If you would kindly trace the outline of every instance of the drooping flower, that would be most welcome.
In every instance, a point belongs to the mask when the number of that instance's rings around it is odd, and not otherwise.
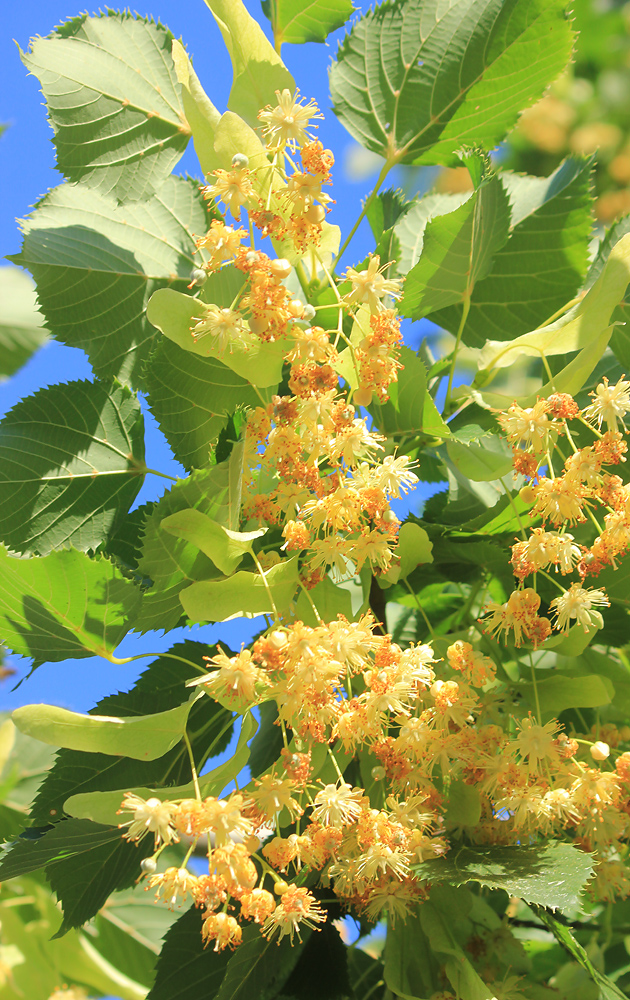
[[[381,300],[387,295],[397,299],[401,296],[402,280],[386,278],[383,273],[390,264],[380,265],[380,255],[375,255],[370,257],[367,269],[363,271],[358,271],[350,267],[346,270],[346,277],[352,284],[352,290],[343,297],[349,305],[368,303],[371,313],[376,313],[383,307]]]
[[[127,792],[124,797],[119,812],[133,811],[133,819],[118,825],[130,827],[123,835],[127,840],[139,840],[149,833],[154,833],[156,849],[162,843],[171,843],[179,840],[173,821],[177,806],[173,803],[153,797],[146,800],[131,792]]]
[[[602,382],[596,388],[595,392],[591,394],[593,401],[583,412],[585,419],[595,421],[600,429],[605,420],[608,430],[617,431],[619,422],[625,430],[624,417],[630,410],[630,382],[623,377],[613,386],[609,384],[608,379],[604,376]]]
[[[264,123],[263,134],[267,140],[269,147],[275,149],[288,146],[293,149],[297,146],[302,146],[311,141],[313,137],[309,134],[308,127],[318,127],[309,125],[312,118],[323,118],[315,101],[311,99],[305,106],[299,96],[299,89],[293,96],[287,88],[282,91],[275,91],[279,104],[273,108],[269,105],[258,113],[258,118]]]
[[[263,925],[262,934],[270,940],[277,935],[279,940],[288,935],[292,945],[295,934],[300,938],[300,930],[301,924],[314,930],[318,929],[316,925],[322,923],[326,920],[326,913],[309,890],[295,885],[290,885],[281,896],[280,901],[275,910],[268,916]]]
[[[609,606],[610,602],[603,589],[585,589],[575,582],[565,593],[551,601],[550,607],[555,609],[556,621],[557,628],[563,631],[568,631],[572,622],[576,622],[587,632],[594,628],[602,628],[604,623],[602,615],[596,608]]]
[[[359,816],[361,812],[361,800],[364,796],[362,789],[352,789],[352,786],[346,783],[328,784],[315,795],[312,819],[325,826],[343,827],[353,823]]]

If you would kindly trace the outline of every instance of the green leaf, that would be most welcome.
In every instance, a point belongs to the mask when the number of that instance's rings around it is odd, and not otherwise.
[[[251,553],[254,540],[265,534],[267,529],[259,529],[248,532],[232,532],[198,510],[189,508],[169,516],[161,522],[161,528],[176,537],[190,542],[207,556],[226,577],[232,574],[246,553]]]
[[[205,949],[201,936],[202,918],[201,911],[193,906],[178,919],[167,932],[157,965],[155,982],[148,995],[146,1000],[200,1000],[201,996],[216,997],[231,956],[227,949],[217,953],[210,947]]]
[[[348,958],[349,950],[342,942],[339,931],[329,918],[319,929],[309,935],[299,953],[298,960],[283,988],[282,995],[297,1000],[313,1000],[324,997],[328,1000],[347,1000],[355,995],[348,976]],[[249,1000],[250,994],[234,993],[234,1000]],[[225,1000],[229,1000],[231,994],[227,994]]]
[[[12,968],[10,982],[15,991],[3,989],[3,1000],[12,1000],[17,996],[27,996],[33,1000],[40,1000],[69,984],[79,984],[93,992],[115,994],[123,1000],[142,1000],[145,994],[140,983],[133,976],[134,969],[127,961],[134,948],[136,957],[140,950],[152,957],[138,942],[121,933],[126,950],[112,956],[113,962],[105,961],[100,950],[100,934],[97,941],[77,931],[72,931],[62,939],[50,940],[59,923],[59,912],[50,891],[33,879],[22,879],[15,887],[15,895],[7,895],[0,906],[3,925],[3,940],[9,942],[23,956],[23,961]],[[21,898],[29,898],[29,905],[25,907],[14,903]],[[5,962],[7,945],[2,945],[2,955]]]
[[[473,196],[471,190],[457,194],[431,193],[408,204],[405,211],[393,222],[393,229],[398,245],[398,253],[396,257],[396,266],[399,273],[405,275],[418,263],[423,250],[425,233],[429,222],[435,217],[445,216],[455,211]]]
[[[562,0],[514,0],[508,6],[501,0],[463,0],[446,6],[437,0],[397,0],[368,11],[345,39],[329,74],[334,110],[346,128],[362,145],[394,162],[452,164],[461,145],[473,142],[491,150],[515,123],[518,113],[539,97],[564,68],[572,53],[572,34]]]
[[[0,300],[2,304],[0,311],[0,381],[14,374],[49,337],[43,326],[43,316],[38,310],[33,284],[28,277],[17,267],[0,267]]]
[[[609,978],[593,965],[585,950],[574,937],[569,927],[558,919],[553,913],[541,906],[533,906],[532,908],[535,914],[554,936],[558,942],[572,958],[588,973],[599,988],[601,1000],[627,1000],[626,994]]]
[[[426,530],[413,522],[406,522],[400,527],[398,549],[400,556],[400,577],[404,579],[419,565],[433,562],[433,544],[430,540]]]
[[[195,341],[190,331],[196,320],[203,318],[206,310],[201,300],[182,294],[171,289],[161,289],[153,294],[147,308],[147,319],[170,340],[193,355],[218,360],[244,379],[257,386],[276,386],[280,380],[284,355],[287,348],[281,341],[271,342],[262,342],[252,337],[250,340],[232,344],[233,350],[221,353],[208,336]]]
[[[328,622],[336,620],[338,614],[344,615],[350,622],[353,618],[351,594],[345,588],[335,585],[330,578],[326,577],[323,581],[310,590],[308,596],[301,590],[296,602],[296,618],[313,628],[319,626],[321,620]],[[312,604],[316,607],[320,618],[315,615]]]
[[[35,395],[23,399],[0,421],[0,537],[14,551],[43,555],[68,545],[83,551],[94,549],[105,539],[118,517],[128,509],[142,485],[144,468],[144,424],[140,405],[135,395],[125,386],[78,381],[39,390]]]
[[[233,79],[227,106],[256,128],[259,124],[257,117],[258,111],[269,104],[273,105],[277,103],[275,95],[276,90],[289,89],[292,93],[295,88],[295,81],[268,40],[259,24],[251,17],[242,0],[205,0],[215,19],[220,30],[232,61]]]
[[[121,840],[120,830],[111,827],[98,826],[89,822],[71,819],[58,823],[37,839],[20,838],[7,854],[0,860],[0,876],[3,881],[23,875],[42,868],[47,865],[110,845]]]
[[[450,459],[463,475],[476,482],[486,482],[496,480],[510,473],[513,467],[513,452],[505,439],[495,434],[484,434],[477,439],[465,442],[459,440],[452,435],[446,443],[446,449]]]
[[[478,348],[489,337],[505,342],[542,324],[576,294],[582,283],[588,265],[592,223],[591,173],[593,158],[572,157],[568,159],[548,178],[536,178],[505,174],[501,175],[512,205],[512,227],[509,239],[493,258],[491,273],[475,286],[463,336],[465,343]],[[457,306],[432,314],[432,320],[455,333],[461,320],[461,307]]]
[[[615,691],[613,683],[606,677],[602,677],[597,674],[591,674],[572,677],[556,674],[536,683],[540,708],[544,716],[556,716],[561,712],[570,708],[594,708],[610,704],[614,698]],[[532,684],[523,683],[518,686],[532,706],[536,706],[536,692]]]
[[[181,88],[181,95],[185,117],[192,131],[193,143],[204,175],[221,166],[221,162],[214,149],[215,132],[221,115],[205,92],[193,68],[192,63],[181,42],[173,38],[172,47],[172,56],[177,79]]]
[[[543,845],[524,845],[516,847],[455,847],[445,857],[424,862],[413,867],[416,875],[433,883],[444,883],[460,886],[472,881],[493,889],[501,889],[528,902],[563,911],[579,904],[581,890],[593,871],[593,860],[591,856],[566,843],[551,841]]]
[[[432,891],[430,900],[420,907],[420,923],[429,942],[432,951],[443,963],[445,973],[457,996],[470,1000],[494,1000],[494,991],[486,985],[474,968],[453,933],[453,914],[458,912],[458,894],[445,893],[443,887],[438,886]]]
[[[460,780],[451,781],[448,798],[448,804],[445,819],[447,829],[467,827],[473,827],[477,825],[481,817],[481,803],[480,794],[478,789]]]
[[[172,34],[160,24],[126,14],[108,13],[95,17],[81,16],[67,23],[50,36],[34,39],[28,52],[21,54],[26,67],[40,80],[54,132],[58,168],[70,181],[78,181],[123,200],[140,199],[152,193],[170,173],[184,151],[190,134],[184,117],[171,54]]]
[[[249,383],[221,362],[213,358],[203,358],[181,349],[168,339],[162,338],[144,373],[149,405],[176,457],[186,469],[201,468],[212,463],[212,447],[227,422],[228,416],[240,407],[260,405],[261,400]]]
[[[388,927],[384,953],[384,977],[386,985],[396,997],[400,997],[404,1000],[422,1000],[430,997],[437,991],[440,975],[439,967],[424,930],[418,912],[412,912],[403,920],[396,921],[394,925]]]
[[[120,206],[110,194],[81,185],[65,184],[52,190],[38,204],[32,215],[21,223],[24,238],[21,252],[12,261],[29,269],[37,284],[38,301],[52,335],[67,345],[85,350],[97,377],[116,377],[142,388],[142,368],[158,336],[144,314],[151,294],[158,288],[168,285],[185,292],[192,268],[199,265],[193,256],[194,236],[205,233],[213,216],[210,206],[202,197],[195,181],[172,176],[166,180],[152,197]]]
[[[279,614],[287,609],[298,586],[298,575],[297,556],[280,562],[266,571],[264,581],[260,574],[240,571],[228,578],[220,580],[207,580],[192,584],[180,593],[180,600],[189,619],[194,623],[226,621],[234,617],[255,617],[260,614],[274,613],[274,603]]]
[[[60,750],[54,764],[42,783],[32,808],[32,822],[45,825],[62,814],[65,801],[72,796],[96,791],[105,792],[133,787],[178,786],[187,783],[190,777],[190,761],[186,747],[180,741],[171,751],[155,761],[136,760],[118,755],[110,756],[101,753]],[[109,696],[98,703],[90,714],[133,718],[162,712],[188,701],[191,692],[186,682],[206,667],[204,656],[211,652],[206,644],[188,641],[176,644],[148,665],[130,691]],[[191,706],[187,724],[187,731],[198,768],[202,768],[208,758],[224,751],[232,735],[232,714],[210,698],[201,698]],[[115,813],[107,818],[111,824],[118,823]]]
[[[426,371],[422,362],[412,350],[402,346],[399,359],[404,368],[399,372],[398,381],[392,383],[389,390],[390,400],[384,404],[372,403],[370,410],[379,429],[385,433],[390,434],[398,431],[422,433],[425,410],[426,382]]]
[[[176,538],[161,528],[161,522],[169,515],[188,508],[196,508],[219,523],[237,529],[240,504],[240,478],[242,459],[242,446],[235,446],[228,461],[195,473],[166,492],[152,510],[146,521],[139,568],[141,572],[152,580],[153,588],[143,596],[142,612],[134,626],[142,630],[175,627],[182,616],[182,609],[179,599],[179,591],[190,582],[216,576],[217,572],[211,560],[190,543]]]
[[[194,797],[196,789],[193,780],[184,785],[164,788],[143,787],[121,788],[116,790],[81,793],[69,797],[64,804],[65,811],[72,816],[80,819],[91,820],[102,825],[112,825],[118,821],[120,805],[126,792],[130,791],[146,799],[153,797],[163,800],[172,799],[181,799]],[[248,743],[256,731],[258,725],[252,714],[244,717],[237,745],[234,752],[229,758],[199,779],[199,787],[202,794],[218,796],[230,782],[234,780],[248,763],[250,753]]]
[[[62,857],[63,847],[59,858],[46,864],[46,875],[62,906],[63,922],[58,932],[58,936],[65,934],[68,929],[81,926],[96,915],[114,891],[131,887],[140,876],[142,858],[154,852],[154,845],[150,837],[140,844],[131,843],[123,838],[118,828],[103,827],[88,821],[70,819],[58,824],[56,828],[62,831],[72,823],[84,831],[86,836],[109,829],[112,837],[98,847]]]
[[[230,959],[222,983],[216,995],[216,1000],[249,1000],[254,996],[274,996],[281,991],[304,950],[305,944],[301,941],[291,945],[286,937],[280,942],[270,941],[262,937],[259,926],[251,925],[244,929],[242,943]],[[309,942],[314,936],[309,933]]]
[[[471,197],[449,214],[434,217],[426,224],[421,255],[407,275],[400,310],[403,315],[417,319],[444,307],[460,304],[472,296],[477,282],[487,276],[494,259],[508,239],[510,212],[508,196],[497,175],[484,162],[484,177]]]
[[[160,713],[129,718],[121,718],[80,714],[55,706],[40,704],[22,706],[14,710],[12,718],[16,726],[23,733],[50,745],[74,750],[110,754],[119,754],[139,760],[154,760],[161,757],[174,747],[183,737],[191,704],[187,702],[177,707]]]
[[[127,632],[140,603],[140,590],[105,558],[92,559],[74,550],[52,553],[44,558],[20,559],[12,557],[0,549],[0,617],[4,643],[17,654],[33,658],[35,668],[43,663],[95,655],[109,658]]]
[[[324,43],[328,34],[344,25],[355,9],[352,0],[268,0],[263,6],[264,12],[271,20],[274,39],[278,48],[284,43],[299,44],[310,42]]]

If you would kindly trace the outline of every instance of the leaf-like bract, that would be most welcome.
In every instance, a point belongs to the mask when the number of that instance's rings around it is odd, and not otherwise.
[[[184,292],[194,265],[194,235],[206,232],[211,215],[194,181],[172,176],[149,199],[120,206],[112,196],[84,185],[63,185],[52,190],[39,203],[32,215],[21,223],[24,236],[21,252],[11,259],[29,270],[37,282],[38,301],[52,335],[67,345],[85,350],[97,377],[115,376],[141,387],[141,371],[156,338],[155,328],[145,319],[145,308],[153,291],[168,284]]]
[[[80,714],[57,706],[40,704],[27,705],[17,708],[12,715],[13,721],[22,732],[50,745],[81,751],[122,755],[141,760],[153,760],[161,757],[174,747],[183,737],[191,703],[184,703],[177,707],[158,713],[127,718]]]
[[[140,602],[140,591],[133,583],[126,579],[114,565],[104,558],[93,559],[75,550],[55,552],[43,558],[19,559],[8,555],[2,550],[0,554],[0,617],[3,643],[16,653],[33,659],[33,665],[95,655],[109,657],[127,632]]]
[[[579,904],[581,890],[593,871],[593,858],[569,844],[558,842],[550,842],[543,845],[526,845],[515,847],[460,847],[449,853],[448,857],[427,861],[414,867],[416,874],[434,883],[447,883],[457,886],[473,881],[494,889],[499,888],[526,901],[562,911]]]
[[[41,389],[33,396],[24,398],[0,421],[0,539],[15,552],[45,554],[68,545],[83,551],[94,549],[104,540],[118,518],[133,502],[142,484],[144,468],[144,424],[139,402],[127,387],[99,382],[78,381]]]
[[[195,583],[180,592],[180,600],[190,620],[197,623],[225,621],[235,617],[252,617],[266,613],[283,613],[288,607],[298,586],[297,558],[293,557],[278,563],[265,572],[265,578],[260,574],[240,571],[229,577],[216,580],[206,580]]]
[[[572,50],[572,35],[563,0],[461,0],[446,4],[439,0],[390,0],[367,12],[345,39],[329,74],[334,110],[346,128],[362,145],[394,162],[452,164],[461,145],[475,143],[490,151],[515,123],[519,112],[539,97],[565,66]]]
[[[102,794],[120,788],[184,785],[190,778],[190,761],[186,747],[180,742],[170,752],[154,761],[136,760],[122,756],[62,749],[40,787],[32,809],[33,823],[44,825],[62,814],[64,803],[69,797],[98,791]],[[195,675],[194,664],[199,670],[204,668],[203,656],[208,653],[208,645],[187,641],[175,645],[167,652],[149,664],[131,690],[112,695],[100,701],[90,713],[131,718],[152,713],[160,713],[187,701],[191,694],[185,682]],[[193,704],[188,715],[187,730],[195,758],[200,769],[206,758],[222,752],[229,742],[232,730],[231,713],[210,698],[203,698]],[[120,807],[120,800],[113,811]]]
[[[301,44],[307,42],[325,42],[327,36],[346,22],[355,9],[352,0],[268,0],[262,5],[265,12],[271,19],[274,36],[277,47],[284,43]]]
[[[0,267],[0,300],[2,304],[0,316],[0,381],[14,374],[47,339],[48,335],[43,326],[43,317],[37,308],[36,297],[32,282],[17,267]]]
[[[184,117],[171,51],[172,34],[160,24],[126,14],[109,13],[100,16],[75,18],[48,37],[34,39],[28,52],[21,54],[25,65],[40,80],[54,131],[58,167],[70,181],[81,181],[121,200],[145,198],[163,182],[184,152],[190,133]]]
[[[295,88],[295,82],[259,25],[249,13],[242,0],[205,0],[217,23],[231,58],[233,70],[233,80],[228,102],[229,109],[242,117],[251,125],[258,126],[257,112],[267,104],[276,104],[275,91],[289,89],[292,93]]]

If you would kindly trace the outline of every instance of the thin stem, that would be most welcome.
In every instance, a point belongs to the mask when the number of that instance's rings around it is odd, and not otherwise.
[[[417,596],[408,582],[407,578],[403,578],[403,583],[413,598],[423,618],[432,638],[435,639],[436,635],[432,626]]]
[[[563,594],[566,592],[564,587],[548,573],[541,569],[537,569],[537,573],[539,573],[543,576],[549,581],[553,583]]]
[[[198,776],[191,744],[187,731],[184,731],[183,738],[189,757],[191,768],[193,784],[195,789],[195,794],[198,802],[202,801],[199,784]]]
[[[464,328],[466,323],[470,308],[470,296],[468,295],[463,301],[462,315],[456,336],[456,340],[449,374],[445,401],[444,408],[444,412],[447,413],[450,404],[453,380],[454,376],[458,352]]]
[[[524,526],[517,508],[511,495],[511,492],[505,484],[503,477],[501,476],[499,480],[505,488],[508,501],[513,510],[518,522],[520,531],[524,541],[527,537]]]
[[[308,297],[309,281],[303,264],[301,260],[298,260],[294,266],[302,290],[308,301]]]
[[[396,162],[388,159],[383,166],[377,180],[374,188],[368,197],[355,223],[341,247],[332,264],[331,269],[333,274],[339,261],[345,252],[359,227],[382,185],[389,172]]]
[[[329,746],[327,749],[334,768],[340,781],[343,782],[343,775],[340,769],[337,761],[334,755]]]
[[[204,668],[181,656],[167,652],[150,652],[132,656],[125,658],[120,658],[111,657],[110,662],[121,665],[148,657],[164,657],[173,659],[189,665],[197,672],[203,674],[207,672]]]
[[[274,616],[274,621],[279,622],[280,618],[273,596],[271,589],[266,578],[265,572],[258,558],[252,550],[251,554],[261,577],[271,604]]]
[[[532,654],[530,653],[529,654],[531,674],[536,706],[538,726],[542,726],[542,717],[539,696],[536,677]]]
[[[301,588],[310,605],[317,620],[323,626],[325,623],[320,614],[308,590],[300,578],[299,583]]]
[[[161,478],[164,478],[173,482],[179,482],[178,478],[161,472],[160,471],[145,467],[143,471],[146,474],[152,474],[157,476]]]

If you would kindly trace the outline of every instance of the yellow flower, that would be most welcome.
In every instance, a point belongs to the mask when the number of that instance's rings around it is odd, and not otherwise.
[[[520,733],[515,741],[518,751],[527,762],[529,767],[533,771],[537,771],[542,761],[556,765],[560,762],[560,756],[554,742],[560,727],[555,719],[542,726],[536,723],[533,717],[522,719],[520,725]]]
[[[215,941],[214,951],[218,952],[228,947],[232,949],[241,943],[242,937],[242,931],[236,919],[223,912],[218,913],[211,913],[204,921],[202,927],[202,938],[204,942]]]
[[[603,589],[585,589],[575,582],[565,593],[551,601],[550,607],[555,608],[556,620],[556,627],[561,630],[568,631],[572,622],[576,622],[587,632],[596,627],[601,629],[604,624],[602,615],[599,611],[595,610],[596,606],[607,607],[611,604]]]
[[[119,812],[133,811],[133,819],[118,825],[130,827],[123,835],[127,840],[140,840],[148,833],[154,833],[156,849],[160,843],[177,842],[179,838],[172,822],[177,806],[173,803],[155,798],[145,800],[136,794],[127,792],[124,797]]]
[[[361,812],[360,802],[364,794],[361,789],[354,789],[349,784],[343,783],[339,784],[328,784],[315,795],[312,819],[325,826],[342,827],[353,823],[359,816]]]
[[[215,305],[209,305],[203,316],[195,319],[195,325],[190,329],[195,342],[209,334],[215,341],[214,345],[219,353],[223,353],[229,345],[230,349],[236,341],[245,346],[249,346],[250,334],[246,332],[241,314],[228,308],[220,308]]]
[[[231,658],[220,648],[218,653],[213,657],[204,658],[219,668],[188,682],[187,686],[201,686],[211,697],[224,698],[230,701],[252,704],[258,700],[256,685],[268,685],[269,681],[264,671],[254,664],[250,650],[244,650]]]
[[[282,91],[275,91],[279,104],[273,108],[269,105],[263,110],[258,113],[258,118],[265,123],[263,134],[267,139],[269,147],[273,149],[282,148],[287,145],[294,149],[312,140],[308,130],[312,118],[323,118],[313,98],[304,106],[299,98],[299,89],[293,96],[287,88]]]
[[[188,895],[193,895],[198,881],[197,877],[184,868],[169,867],[165,872],[151,876],[149,883],[150,888],[157,887],[156,898],[162,898],[171,908],[185,901]]]
[[[213,198],[222,200],[235,218],[240,219],[241,207],[248,204],[254,196],[254,190],[249,176],[251,172],[246,168],[240,168],[236,167],[229,171],[218,169],[212,172],[216,178],[215,182],[202,188],[203,195],[206,200]]]
[[[499,413],[497,417],[498,422],[506,433],[507,439],[510,443],[527,448],[531,447],[536,454],[544,453],[549,443],[549,432],[553,425],[547,417],[548,405],[547,401],[538,399],[533,407],[523,408],[515,402],[506,413]]]
[[[549,519],[553,524],[558,525],[565,523],[572,524],[586,520],[582,508],[585,502],[586,490],[578,480],[569,474],[553,479],[542,477],[533,489],[535,494],[535,504],[531,512],[532,518],[539,514],[543,520]]]
[[[292,944],[296,933],[300,938],[300,928],[302,924],[314,930],[317,923],[323,923],[326,919],[326,913],[314,897],[306,888],[292,885],[284,891],[276,908],[266,919],[262,928],[262,934],[269,939],[273,938],[278,933],[278,941],[288,935]]]
[[[602,382],[596,388],[595,393],[590,393],[594,400],[583,412],[585,418],[596,422],[600,429],[604,420],[607,424],[608,430],[617,431],[619,421],[625,430],[623,418],[630,410],[630,382],[623,377],[613,386],[609,385],[608,379],[604,376]]]
[[[388,263],[380,267],[380,255],[374,255],[370,259],[367,269],[359,272],[353,268],[348,268],[346,272],[346,279],[352,282],[352,291],[344,295],[344,300],[350,305],[367,303],[372,313],[378,312],[383,306],[381,301],[386,294],[396,299],[401,296],[402,279],[386,279],[382,273],[389,265]]]

